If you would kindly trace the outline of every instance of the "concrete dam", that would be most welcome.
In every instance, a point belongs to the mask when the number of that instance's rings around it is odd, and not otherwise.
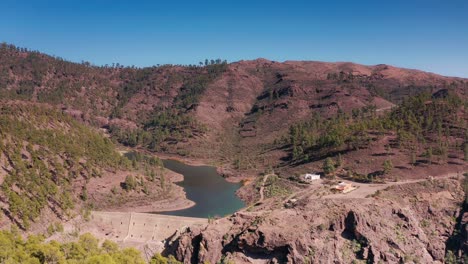
[[[185,217],[164,215],[143,213],[117,212],[101,212],[95,211],[92,212],[90,224],[92,224],[103,237],[110,240],[126,243],[130,243],[134,242],[141,243],[149,243],[160,242],[167,239],[191,226],[198,226],[202,227],[208,225],[208,219],[202,218]]]

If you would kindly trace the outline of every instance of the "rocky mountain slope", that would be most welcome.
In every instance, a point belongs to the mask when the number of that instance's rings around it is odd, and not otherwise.
[[[461,215],[461,206],[464,196],[460,178],[425,181],[392,186],[369,197],[334,199],[322,195],[323,189],[314,189],[294,195],[291,200],[268,199],[263,204],[255,206],[226,218],[216,220],[203,230],[193,229],[182,235],[168,250],[186,263],[286,263],[444,263],[447,257],[454,256],[453,252],[446,252],[446,242],[453,235],[457,217]]]
[[[169,183],[158,159],[136,154],[129,159],[118,154],[116,144],[139,150],[166,153],[218,164],[220,172],[237,180],[246,179],[244,187],[238,192],[251,206],[241,212],[215,221],[204,230],[189,230],[166,249],[187,263],[230,261],[237,263],[309,263],[337,261],[341,263],[362,262],[420,263],[441,262],[465,250],[460,242],[466,243],[466,206],[460,179],[446,178],[420,181],[428,177],[460,174],[468,170],[468,80],[384,65],[367,66],[350,63],[333,63],[288,61],[281,63],[262,59],[229,63],[214,59],[202,66],[166,65],[141,69],[117,65],[97,67],[85,62],[79,64],[2,43],[0,51],[0,204],[4,216],[0,220],[0,228],[15,224],[24,230],[35,228],[45,229],[51,223],[68,219],[94,208],[122,209],[126,205],[132,208],[143,203],[150,208],[152,202],[182,195],[177,187]],[[329,188],[336,177],[366,184],[388,184],[389,188],[364,197],[330,198]],[[327,179],[316,189],[304,183],[300,175],[306,172],[319,172]],[[279,176],[261,179],[258,175],[273,171]],[[257,204],[260,189],[265,200]],[[412,180],[412,183],[400,184],[401,180]]]
[[[193,157],[220,161],[238,170],[279,165],[289,151],[271,151],[266,148],[286,135],[292,125],[310,120],[312,116],[333,117],[340,113],[349,113],[369,108],[378,113],[386,112],[405,98],[425,92],[430,94],[444,89],[466,101],[468,94],[468,79],[446,77],[421,71],[398,68],[386,65],[367,66],[350,63],[335,63],[288,61],[281,63],[261,59],[227,64],[219,60],[213,60],[203,67],[166,65],[141,69],[117,65],[100,67],[93,66],[86,62],[79,64],[4,44],[0,47],[0,94],[5,98],[53,104],[78,119],[95,126],[106,128],[117,141],[132,147],[139,147],[159,152],[167,152]]]

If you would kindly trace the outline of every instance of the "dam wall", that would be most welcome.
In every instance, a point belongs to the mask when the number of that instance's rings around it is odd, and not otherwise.
[[[92,213],[90,222],[97,230],[100,233],[106,238],[114,241],[125,242],[131,242],[148,243],[166,240],[175,234],[184,230],[190,226],[198,226],[202,227],[208,224],[208,219],[202,218],[183,217],[144,213],[116,212],[106,212],[94,211]]]

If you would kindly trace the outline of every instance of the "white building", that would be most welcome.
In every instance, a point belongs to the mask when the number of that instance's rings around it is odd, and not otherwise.
[[[320,175],[316,174],[310,174],[308,173],[304,175],[304,180],[309,181],[318,180],[320,179]]]

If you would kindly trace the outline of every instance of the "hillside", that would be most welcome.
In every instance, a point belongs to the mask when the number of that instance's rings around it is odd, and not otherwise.
[[[462,241],[456,241],[454,249],[446,240],[453,235],[466,238],[467,233],[465,229],[455,230],[455,223],[461,219],[460,206],[465,196],[460,184],[460,179],[452,178],[429,181],[425,180],[415,183],[390,186],[374,195],[362,197],[336,199],[327,194],[328,188],[317,184],[302,192],[297,193],[290,199],[268,199],[263,204],[252,206],[246,210],[215,221],[206,228],[188,230],[166,250],[185,263],[375,263],[464,263],[456,261],[458,247],[462,247]],[[466,257],[466,251],[461,251],[461,256]]]
[[[0,47],[0,93],[4,99],[38,102],[51,105],[89,125],[106,129],[115,141],[130,147],[173,154],[210,162],[216,161],[223,165],[221,171],[237,180],[273,167],[287,174],[321,170],[325,158],[332,158],[338,173],[364,179],[385,174],[386,178],[438,175],[466,169],[463,153],[466,144],[468,80],[385,65],[367,66],[351,63],[336,63],[289,61],[281,63],[261,59],[228,64],[220,60],[207,61],[204,66],[189,66],[167,65],[142,69],[117,65],[96,67],[86,62],[79,64],[5,44]],[[392,166],[394,172],[382,173],[383,162]],[[432,109],[429,117],[424,114],[428,109]]]
[[[123,67],[119,65],[99,67],[92,66],[88,63],[77,64],[5,44],[0,48],[0,91],[3,98],[42,102],[57,105],[77,118],[95,125],[110,128],[116,138],[123,143],[133,146],[140,146],[157,151],[178,152],[204,158],[209,154],[199,150],[198,146],[214,145],[216,155],[231,159],[236,156],[237,146],[270,143],[293,124],[307,119],[314,113],[330,116],[339,112],[345,112],[373,105],[379,111],[387,109],[407,96],[447,89],[454,91],[466,100],[468,83],[466,79],[446,77],[420,71],[397,68],[387,65],[367,66],[350,63],[299,62],[291,61],[280,63],[261,59],[226,64],[220,60],[213,60],[203,67],[167,65],[142,69]],[[229,147],[222,144],[225,139]]]
[[[154,154],[199,164],[215,164],[222,175],[234,181],[245,180],[237,194],[250,206],[233,215],[213,221],[204,230],[188,229],[180,237],[174,236],[166,245],[165,255],[172,254],[185,263],[217,262],[221,260],[250,263],[285,262],[305,263],[325,259],[346,263],[350,260],[373,262],[441,262],[449,255],[465,250],[461,243],[466,243],[466,198],[466,182],[457,177],[468,170],[468,79],[441,76],[436,74],[384,65],[366,66],[360,64],[292,61],[278,62],[261,59],[228,63],[219,59],[197,66],[165,65],[145,68],[125,67],[118,65],[98,67],[86,62],[80,64],[3,43],[0,47],[0,206],[2,210],[0,229],[17,226],[25,233],[53,233],[62,228],[61,223],[88,220],[91,210],[152,212],[186,208],[192,205],[181,187],[173,184],[183,176],[166,170]],[[23,241],[13,233],[0,233],[9,244],[17,244],[26,253],[30,242],[38,247],[49,246],[59,251],[60,259],[76,260],[53,242],[44,242],[41,237]],[[360,188],[346,197],[330,193],[330,188],[340,180],[350,180]],[[91,254],[80,254],[81,259],[104,257],[119,259],[123,253],[117,250],[108,253],[104,245]],[[321,184],[307,184],[300,175],[312,172],[321,173]]]
[[[13,224],[24,230],[44,231],[49,225],[81,215],[85,218],[91,208],[110,208],[116,206],[123,206],[136,198],[142,203],[146,201],[154,202],[171,197],[175,193],[183,196],[175,186],[173,191],[171,175],[167,176],[160,161],[154,158],[149,159],[139,156],[129,159],[119,154],[114,143],[95,129],[84,126],[68,115],[46,105],[20,102],[11,102],[0,101],[0,203],[2,210],[0,226],[4,227]]]

